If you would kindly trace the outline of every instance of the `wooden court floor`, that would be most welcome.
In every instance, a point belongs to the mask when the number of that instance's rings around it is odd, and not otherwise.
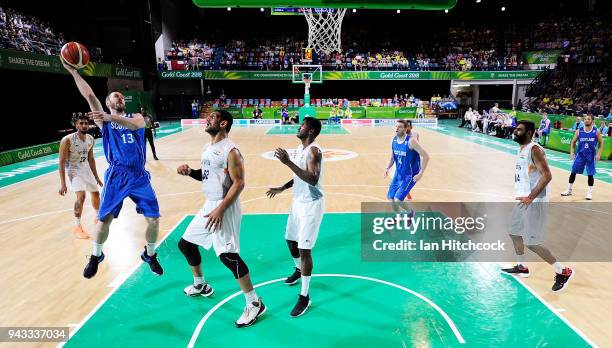
[[[144,243],[144,219],[137,215],[132,202],[126,199],[120,218],[113,221],[110,237],[104,248],[108,256],[96,277],[88,281],[82,277],[82,271],[91,250],[91,241],[73,239],[71,232],[74,222],[72,211],[74,196],[59,197],[58,173],[51,173],[28,181],[0,189],[0,277],[2,292],[0,299],[0,326],[58,326],[75,325],[85,318],[138,262]],[[417,128],[421,142],[432,156],[427,172],[412,192],[415,201],[446,202],[513,202],[514,155],[422,128]],[[383,179],[383,170],[389,158],[389,142],[394,134],[392,127],[348,127],[349,134],[321,135],[318,141],[324,148],[357,153],[355,158],[339,161],[325,161],[323,183],[326,195],[326,210],[332,212],[359,212],[361,202],[384,202],[389,179]],[[530,264],[532,276],[524,282],[599,346],[612,346],[612,317],[612,274],[609,270],[610,263],[572,263],[578,272],[564,293],[556,294],[550,291],[554,275],[547,264]],[[185,162],[198,169],[202,147],[210,138],[201,128],[192,128],[157,141],[159,161],[148,160],[147,165],[159,200],[162,215],[160,227],[162,237],[187,214],[196,213],[204,201],[199,182],[176,174],[176,167]],[[267,135],[265,128],[233,128],[230,136],[240,147],[245,163],[247,185],[241,196],[243,213],[287,213],[291,200],[290,191],[270,201],[264,195],[268,187],[281,185],[291,178],[291,172],[278,162],[263,158],[262,154],[278,147],[294,148],[299,144],[295,135]],[[582,201],[587,178],[579,176],[575,184],[577,195],[564,199],[557,194],[566,188],[568,171],[552,167],[552,201]],[[597,180],[594,201],[612,203],[612,185]],[[87,199],[83,220],[86,228],[92,231],[94,215]],[[107,166],[103,158],[97,158],[97,164],[100,174]]]

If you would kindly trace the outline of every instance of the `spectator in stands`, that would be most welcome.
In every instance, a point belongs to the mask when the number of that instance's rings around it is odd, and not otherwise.
[[[258,104],[255,109],[254,109],[252,113],[253,119],[261,119],[262,117],[262,113],[263,113]]]
[[[191,103],[192,117],[193,118],[195,119],[200,117],[200,106],[197,100],[193,100],[192,105]]]
[[[499,112],[499,104],[497,103],[496,102],[492,108],[491,108],[490,112],[494,113],[495,114]]]
[[[281,116],[282,124],[289,124],[291,123],[289,115],[289,113],[286,107],[283,107],[281,110]]]
[[[600,124],[600,126],[599,130],[603,137],[604,136],[608,136],[608,130],[611,126],[612,128],[612,122],[608,123],[608,126],[605,121],[602,120]]]
[[[576,121],[575,122],[570,130],[574,131],[584,127],[584,122],[583,122],[581,117],[577,116],[579,117],[576,117]]]
[[[347,119],[352,119],[352,108],[351,110],[350,106],[351,105],[347,106],[344,113],[344,117]]]
[[[537,133],[540,140],[540,145],[545,146],[546,146],[547,141],[549,136],[551,127],[551,123],[549,119],[548,118],[546,113],[544,113],[541,120],[540,126],[538,129]]]
[[[469,107],[469,108],[465,113],[461,123],[459,126],[460,127],[464,127],[464,125],[472,123],[471,122],[473,112],[471,107]]]

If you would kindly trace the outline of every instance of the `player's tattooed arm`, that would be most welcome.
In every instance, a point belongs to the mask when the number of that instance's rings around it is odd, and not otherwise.
[[[570,158],[573,160],[575,156],[574,153],[575,147],[578,140],[579,134],[579,130],[578,128],[575,132],[575,133],[570,145]]]
[[[596,155],[596,160],[600,162],[601,158],[603,150],[603,140],[601,132],[597,131],[597,137],[598,149]]]
[[[542,174],[535,186],[532,190],[528,197],[529,200],[532,201],[545,189],[552,179],[552,174],[546,160],[544,150],[537,146],[533,146],[531,152],[532,150],[532,155],[533,161],[538,171],[540,171]]]
[[[235,148],[229,152],[227,167],[229,176],[231,180],[231,185],[219,206],[204,217],[208,218],[206,225],[207,229],[215,230],[222,227],[224,212],[239,196],[245,186],[244,173],[244,161],[238,149]]]

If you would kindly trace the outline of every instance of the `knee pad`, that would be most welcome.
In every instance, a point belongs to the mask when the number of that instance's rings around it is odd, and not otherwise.
[[[247,266],[241,258],[238,253],[224,253],[219,256],[222,263],[233,273],[235,278],[237,279],[241,278],[249,273],[249,270]]]
[[[290,252],[293,258],[299,258],[300,256],[298,246],[298,242],[294,241],[286,240]]]
[[[178,247],[185,257],[187,261],[190,266],[199,266],[201,263],[201,256],[197,245],[181,238],[178,244]]]

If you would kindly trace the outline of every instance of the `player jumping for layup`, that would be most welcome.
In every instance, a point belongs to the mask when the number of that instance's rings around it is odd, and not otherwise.
[[[244,176],[244,163],[238,147],[227,137],[233,122],[232,114],[224,110],[217,110],[208,115],[205,131],[211,135],[211,144],[204,147],[201,158],[201,169],[195,170],[184,164],[178,167],[177,172],[182,175],[187,175],[201,182],[206,199],[204,206],[191,222],[178,244],[179,248],[184,255],[193,273],[194,283],[183,290],[188,296],[211,296],[214,290],[206,283],[202,272],[201,257],[198,246],[208,249],[212,246],[223,264],[231,270],[245,296],[246,306],[241,317],[234,323],[238,328],[251,325],[266,312],[266,307],[253,288],[248,267],[239,255],[240,245],[240,227],[242,215],[239,197],[245,185]]]
[[[290,168],[294,174],[293,179],[281,187],[271,188],[266,194],[271,198],[289,188],[293,186],[293,200],[291,210],[287,222],[285,238],[296,267],[294,273],[285,280],[285,284],[292,285],[297,283],[301,279],[302,283],[301,291],[296,304],[290,314],[293,318],[303,315],[311,304],[309,293],[309,287],[313,266],[311,251],[315,245],[323,215],[325,203],[322,186],[322,149],[315,141],[321,130],[321,121],[311,117],[305,117],[298,131],[297,137],[303,142],[296,150],[293,162],[286,150],[279,148],[275,150],[275,157]]]
[[[408,133],[412,125],[410,120],[398,120],[396,124],[396,135],[392,141],[392,152],[390,160],[385,170],[384,177],[387,177],[390,169],[395,164],[396,167],[395,174],[390,184],[387,196],[388,201],[402,202],[408,196],[411,190],[417,182],[421,179],[429,161],[429,155],[423,148],[418,141],[418,137]]]
[[[586,200],[592,200],[592,196],[594,183],[594,176],[596,172],[595,163],[601,159],[603,148],[603,144],[602,135],[594,125],[592,115],[586,115],[584,119],[584,127],[580,127],[576,130],[570,146],[570,157],[574,160],[571,173],[569,179],[568,189],[560,195],[565,196],[571,196],[573,184],[577,173],[583,174],[586,165],[588,180],[588,188],[586,196]],[[575,156],[575,148],[578,141],[578,152]]]
[[[93,154],[94,138],[86,132],[89,130],[89,117],[80,114],[72,121],[78,132],[67,135],[60,141],[60,148],[59,171],[61,186],[58,194],[64,196],[67,192],[67,188],[65,178],[67,172],[70,183],[70,190],[75,192],[77,200],[74,205],[74,214],[76,221],[76,225],[73,231],[74,235],[78,238],[86,239],[90,237],[81,225],[81,217],[86,196],[86,191],[90,192],[92,204],[96,214],[96,221],[99,209],[100,199],[98,185],[102,186],[101,180],[99,179]]]
[[[111,92],[106,99],[106,105],[110,110],[110,114],[105,113],[100,102],[87,82],[80,76],[76,70],[68,65],[62,59],[62,64],[74,79],[78,89],[88,103],[91,110],[89,115],[100,129],[102,134],[104,152],[109,166],[105,173],[105,185],[103,189],[98,217],[100,221],[96,226],[92,254],[83,272],[84,278],[92,278],[97,272],[99,263],[103,261],[105,256],[102,251],[103,245],[108,237],[110,225],[113,219],[119,215],[124,199],[129,197],[136,203],[137,211],[145,216],[147,223],[145,251],[141,254],[141,259],[149,264],[151,271],[157,275],[163,275],[163,270],[157,259],[155,247],[157,241],[159,225],[159,209],[157,199],[151,185],[149,172],[145,170],[146,148],[144,133],[145,122],[140,114],[129,115],[125,113],[125,103],[124,96],[118,92]]]
[[[544,245],[549,197],[549,184],[552,179],[552,175],[546,160],[545,152],[541,146],[533,141],[533,136],[536,131],[533,121],[519,121],[514,133],[515,139],[520,145],[515,168],[515,187],[516,199],[521,201],[513,208],[510,234],[517,256],[518,263],[514,267],[501,270],[506,273],[526,277],[530,275],[528,268],[524,265],[524,245],[554,267],[556,273],[555,280],[552,290],[556,292],[564,289],[574,273],[572,269],[561,264]]]

